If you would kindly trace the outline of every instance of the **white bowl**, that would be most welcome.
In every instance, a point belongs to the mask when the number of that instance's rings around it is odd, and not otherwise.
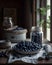
[[[27,30],[25,29],[21,30],[17,30],[13,31],[12,30],[8,31],[5,31],[5,37],[6,39],[11,41],[12,42],[18,42],[24,40],[26,40],[26,36]]]

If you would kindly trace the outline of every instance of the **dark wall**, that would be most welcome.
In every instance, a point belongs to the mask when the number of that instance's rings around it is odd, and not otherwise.
[[[4,38],[2,37],[3,35],[2,28],[3,16],[3,8],[0,8],[0,39]]]
[[[22,27],[27,29],[28,30],[27,37],[30,37],[30,32],[32,25],[32,1],[30,0],[24,0],[22,3],[20,10],[19,8],[17,14],[18,18],[17,16],[18,21],[17,19],[18,22],[17,22],[19,26],[23,26]]]
[[[14,8],[19,7],[21,6],[21,2],[24,0],[0,0],[0,7],[4,7],[2,8],[6,7],[11,8],[12,7],[16,7]]]

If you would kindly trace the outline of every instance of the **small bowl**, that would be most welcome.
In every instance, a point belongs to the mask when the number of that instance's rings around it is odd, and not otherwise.
[[[0,49],[8,48],[11,47],[11,42],[6,40],[0,40]]]

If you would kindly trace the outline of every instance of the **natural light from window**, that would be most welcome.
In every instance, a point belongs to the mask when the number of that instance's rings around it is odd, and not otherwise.
[[[50,40],[50,10],[51,9],[47,10],[47,40],[51,41]],[[50,0],[47,0],[47,5],[50,5]]]

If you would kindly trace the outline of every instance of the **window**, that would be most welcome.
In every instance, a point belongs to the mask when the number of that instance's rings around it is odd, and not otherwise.
[[[43,33],[43,38],[48,40],[49,42],[50,40],[50,0],[44,0],[46,1],[42,0],[37,0],[36,7],[36,12],[37,10],[36,14],[36,18],[37,26],[40,26],[40,22],[41,24],[41,25]],[[48,6],[49,4],[49,8]],[[46,10],[46,8],[47,8],[47,9]]]

